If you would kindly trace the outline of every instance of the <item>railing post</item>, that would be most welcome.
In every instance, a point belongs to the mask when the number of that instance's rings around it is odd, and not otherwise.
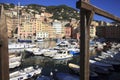
[[[79,9],[81,10],[80,16],[81,14],[80,23],[80,32],[81,30],[80,35],[81,33],[80,40],[80,80],[89,80],[89,78],[90,74],[89,76],[90,71],[89,68],[90,70],[89,65],[89,54],[90,56],[89,51],[89,43],[90,31],[89,33],[90,29],[90,24],[92,20],[94,12],[93,14],[91,11],[87,11],[83,9]]]
[[[1,8],[0,22],[0,80],[9,80],[9,68],[8,55],[8,42],[7,29],[6,21],[4,11],[3,5]]]
[[[89,3],[89,0],[82,0],[76,3],[78,4],[76,5],[78,9],[79,7],[80,11],[80,80],[89,80],[90,73],[89,75],[90,71],[89,65],[90,67],[89,62],[89,38],[90,34],[89,36],[90,32],[89,34],[90,29],[90,25],[93,18],[94,12],[86,10],[86,9],[81,8],[82,4],[81,1],[83,1],[87,3]]]

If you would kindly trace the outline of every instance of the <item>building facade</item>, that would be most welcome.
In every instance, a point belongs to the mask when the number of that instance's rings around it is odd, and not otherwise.
[[[102,37],[108,39],[116,39],[120,40],[120,26],[101,26],[97,27],[96,31],[97,29],[97,33],[96,33],[98,37]]]
[[[95,21],[92,21],[90,27],[90,38],[95,38],[96,36],[96,27],[98,27],[99,23]]]
[[[40,38],[44,39],[48,39],[49,37],[49,33],[47,32],[39,32],[37,33],[36,34],[36,39]]]
[[[12,38],[13,36],[13,27],[12,22],[13,22],[11,17],[7,17],[6,20],[8,33],[8,38]]]
[[[72,36],[72,25],[71,27],[70,23],[69,23],[65,25],[65,31],[64,29],[65,33],[65,38],[70,39]]]

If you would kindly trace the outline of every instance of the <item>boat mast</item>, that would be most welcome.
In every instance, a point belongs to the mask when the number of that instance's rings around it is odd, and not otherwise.
[[[18,21],[18,26],[17,24],[18,28],[18,32],[19,32],[20,22],[20,11],[19,10],[20,6],[20,2],[19,1],[17,7],[17,11],[18,15],[17,13]],[[20,37],[22,36],[18,34],[18,39],[22,38]]]

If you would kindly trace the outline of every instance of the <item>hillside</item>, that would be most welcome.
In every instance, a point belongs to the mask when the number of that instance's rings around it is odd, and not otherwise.
[[[29,6],[28,4],[25,10],[29,13],[31,11],[33,12],[31,13],[36,13],[40,14],[40,13],[45,11],[46,12],[53,14],[52,18],[51,16],[52,19],[65,20],[70,20],[72,18],[79,19],[79,15],[78,11],[72,8],[65,5],[53,6],[46,6],[35,4],[30,4]]]
[[[72,18],[79,19],[79,15],[78,11],[72,8],[65,5],[61,5],[59,6],[48,6],[46,10],[46,12],[52,13],[53,15],[52,19],[53,17],[53,19],[64,20],[68,20]]]
[[[65,20],[70,20],[72,18],[79,19],[79,14],[77,10],[68,6],[64,5],[54,6],[45,6],[37,4],[28,4],[30,5],[26,5],[25,8],[24,6],[22,10],[24,10],[28,13],[37,14],[41,14],[43,12],[47,12],[53,14],[52,18],[51,16],[52,19]],[[11,8],[15,8],[13,7],[16,5],[12,4],[7,5],[9,4],[4,4],[5,9],[9,10],[7,9]]]

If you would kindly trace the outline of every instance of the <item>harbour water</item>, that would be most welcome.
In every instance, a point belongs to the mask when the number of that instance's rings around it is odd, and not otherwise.
[[[41,75],[50,76],[52,71],[58,70],[56,71],[60,72],[64,72],[71,73],[70,69],[68,67],[68,63],[73,62],[71,63],[79,64],[80,62],[80,57],[81,56],[78,55],[74,56],[74,57],[62,60],[54,60],[48,57],[40,56],[31,56],[22,60],[22,63],[20,67],[18,68],[23,68],[31,66],[35,66],[42,67],[42,71]],[[120,73],[119,71],[117,72],[111,72],[111,74],[107,75],[99,75],[100,80],[120,80]],[[35,43],[38,45],[42,48],[47,48],[56,46],[56,42],[52,41],[45,41],[47,42],[43,42]],[[35,78],[32,78],[32,80],[35,80]]]
[[[31,56],[28,58],[23,59],[21,66],[21,68],[31,66],[37,66],[42,67],[42,73],[40,75],[50,76],[51,72],[55,71],[56,70],[59,72],[65,72],[69,73],[70,71],[68,67],[68,63],[72,62],[73,63],[79,64],[79,58],[80,60],[79,55],[78,55],[74,56],[75,57],[65,59],[55,60],[51,58],[42,56]],[[40,42],[35,44],[40,45],[40,48],[46,48],[55,47],[56,46],[56,42],[54,41],[48,41],[44,42]]]
[[[79,59],[78,61],[79,57],[78,59],[79,56],[75,56],[72,58],[61,60],[54,60],[50,58],[46,57],[38,56],[33,56],[35,57],[31,57],[26,59],[25,58],[22,64],[22,67],[32,66],[36,66],[36,65],[40,67],[42,67],[42,74],[48,76],[50,75],[50,72],[56,70],[56,69],[61,72],[69,72],[68,63],[71,62],[78,63]]]

